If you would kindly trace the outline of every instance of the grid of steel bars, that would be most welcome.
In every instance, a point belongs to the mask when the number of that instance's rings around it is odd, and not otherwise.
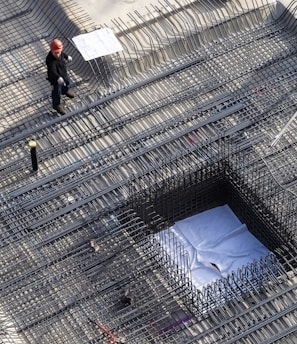
[[[254,341],[290,343],[290,337],[296,329],[296,129],[296,26],[293,14],[297,8],[295,0],[281,15],[276,16],[276,4],[272,1],[197,1],[174,5],[166,1],[150,8],[147,18],[133,12],[130,24],[115,19],[116,33],[124,48],[122,53],[86,64],[71,42],[71,36],[94,29],[87,16],[70,1],[27,1],[1,2],[0,26],[5,35],[1,36],[1,130],[0,134],[1,214],[1,340],[5,343],[173,343],[250,343]],[[181,218],[218,202],[222,194],[216,190],[218,185],[228,191],[228,201],[238,208],[239,215],[250,220],[252,231],[273,251],[271,255],[200,292],[195,289],[182,269],[178,269],[160,247],[150,239],[150,234]],[[77,98],[73,103],[66,102],[68,113],[61,118],[50,110],[49,86],[45,78],[44,60],[50,40],[57,36],[64,38],[66,47],[74,58],[71,73]],[[32,173],[28,142],[36,139],[39,171]],[[177,245],[176,252],[183,260],[186,252]]]

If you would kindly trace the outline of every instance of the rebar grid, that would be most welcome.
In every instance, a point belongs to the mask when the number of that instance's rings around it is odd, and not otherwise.
[[[295,120],[274,146],[270,144],[296,112],[296,25],[293,15],[297,8],[296,1],[279,17],[274,16],[275,2],[261,1],[251,3],[236,1],[203,1],[172,4],[166,1],[150,8],[146,18],[136,12],[130,15],[131,23],[114,20],[117,35],[124,47],[124,52],[86,64],[70,42],[72,36],[94,29],[87,18],[71,1],[48,2],[40,1],[3,2],[0,24],[13,41],[2,41],[1,90],[6,96],[0,134],[1,180],[1,311],[4,315],[2,338],[8,343],[105,343],[118,342],[125,337],[127,343],[249,343],[253,341],[271,343],[296,331],[296,163]],[[177,220],[223,202],[230,203],[252,231],[273,252],[269,256],[198,292],[182,269],[176,266],[160,247],[149,239],[149,234],[163,229]],[[66,116],[56,117],[49,109],[49,92],[43,61],[48,49],[48,41],[57,36],[64,38],[66,47],[75,59],[70,71],[79,98],[67,106],[70,111]],[[28,142],[32,138],[36,139],[39,165],[38,173],[31,173]],[[185,261],[184,249],[177,245],[175,254]]]
[[[226,301],[239,296],[249,288],[258,295],[259,275],[263,281],[270,279],[274,289],[279,273],[283,274],[274,260],[268,260],[253,266],[248,267],[237,275],[230,276],[229,281],[221,281],[208,288],[196,300],[194,291],[186,291],[191,282],[185,283],[184,277],[173,278],[174,272],[180,274],[165,255],[145,239],[143,231],[145,227],[135,213],[129,211],[118,216],[105,220],[105,224],[111,222],[108,235],[99,222],[91,228],[96,230],[96,240],[100,248],[90,255],[90,246],[86,243],[71,250],[70,245],[77,246],[72,232],[68,237],[43,240],[42,246],[31,244],[38,238],[34,232],[26,241],[27,245],[22,249],[30,250],[33,270],[25,277],[13,277],[11,273],[19,271],[17,265],[7,261],[9,281],[5,283],[5,294],[2,295],[5,307],[14,303],[14,316],[18,318],[18,323],[21,328],[21,333],[30,333],[34,327],[39,334],[45,332],[45,328],[39,332],[40,326],[52,326],[52,321],[67,318],[69,313],[86,320],[78,320],[93,326],[94,316],[111,324],[118,319],[114,316],[109,318],[114,310],[121,321],[121,329],[127,335],[130,326],[132,344],[137,341],[138,326],[137,321],[141,324],[141,338],[145,336],[143,331],[153,332],[152,338],[166,338],[172,335],[176,338],[180,323],[169,325],[172,321],[167,315],[167,322],[158,308],[170,307],[172,313],[180,310],[173,296],[177,291],[180,302],[184,298],[191,304],[187,306],[199,312],[207,312],[205,317],[209,318],[209,310],[219,304],[226,312],[225,305]],[[127,315],[126,324],[121,297],[126,286],[133,292],[135,306],[134,313],[140,312],[136,318],[131,319],[131,311]],[[71,335],[72,320],[65,329],[55,328],[58,332],[67,330],[67,335],[60,337],[61,343],[84,340],[86,333]],[[192,315],[184,315],[182,324],[196,323]],[[20,255],[19,260],[22,272],[29,261]],[[30,311],[31,307],[36,308],[38,302],[39,313],[33,318]],[[43,270],[42,279],[35,279],[39,268]],[[167,326],[165,331],[160,328],[156,337],[156,330],[159,326]],[[88,238],[80,229],[78,233],[80,237]],[[160,297],[161,303],[157,305],[154,297]],[[148,282],[154,295],[148,294]],[[141,303],[138,307],[137,301],[141,294]],[[248,312],[250,305],[247,305],[244,313]],[[146,316],[145,310],[147,306],[150,310]],[[147,326],[142,325],[147,316]],[[205,320],[206,324],[211,325],[211,320]],[[35,293],[31,301],[30,291]],[[127,266],[130,266],[129,270],[132,274],[127,273]],[[255,284],[250,277],[254,274]],[[124,231],[119,232],[119,224]],[[22,298],[14,298],[15,293]],[[155,315],[152,307],[157,307]],[[112,234],[112,222],[115,229]],[[20,244],[15,248],[20,251]],[[80,238],[77,243],[83,244]],[[12,255],[12,244],[9,248]],[[194,325],[191,334],[196,330]],[[25,300],[28,296],[27,308]],[[115,323],[115,331],[119,331]],[[146,298],[148,304],[143,303]],[[56,255],[63,254],[60,258]],[[169,290],[164,289],[166,285]],[[183,332],[179,334],[185,336]]]
[[[38,127],[36,121],[42,123],[48,118],[47,109],[48,108],[46,100],[48,92],[47,90],[49,85],[47,84],[46,80],[42,81],[41,79],[31,81],[29,77],[28,82],[30,87],[33,87],[33,85],[37,85],[42,92],[38,98],[36,98],[36,102],[43,107],[38,108],[38,111],[44,113],[43,116],[37,116],[31,112],[30,114],[31,118],[33,116],[35,124],[35,127]],[[73,51],[73,47],[71,45],[67,45],[66,41],[66,49],[70,49],[71,53],[75,55],[77,63],[73,66],[73,70],[75,69],[79,71],[78,73],[73,73],[73,80],[76,84],[81,82],[81,76],[78,74],[83,73],[85,78],[86,80],[86,76],[90,77],[89,73],[87,72],[87,68],[85,63],[83,63],[81,58],[79,57],[77,52]],[[60,20],[65,21],[58,6],[54,4],[48,4],[41,9],[45,11],[51,15],[51,20],[55,23]],[[74,35],[78,29],[83,30],[80,18],[76,18],[78,19],[74,22],[76,26],[70,24],[70,20],[68,18],[65,24],[65,29],[63,33],[64,37],[70,37]],[[178,59],[183,59],[179,62],[182,64],[187,63],[194,63],[191,61],[193,53],[189,54],[182,54],[179,58],[179,56],[174,57],[174,60],[178,60],[175,62],[179,64]],[[28,60],[37,58],[31,54],[36,51],[40,51],[40,53],[45,55],[47,50],[46,45],[41,46],[43,47],[39,46],[35,49],[28,55],[26,55]],[[42,27],[46,28],[49,24],[49,20],[42,20],[42,12],[36,10],[37,6],[35,6],[34,11],[35,17],[37,11],[37,20],[42,22]],[[50,29],[47,29],[47,33],[49,36],[47,40],[51,39],[52,36],[59,34],[58,28],[53,25],[52,24]],[[64,6],[67,12],[76,12],[75,8],[72,10],[73,5],[70,4],[70,2],[65,2]],[[7,119],[10,123],[7,124],[3,127],[6,128],[13,123],[19,122],[20,118],[14,115],[10,122],[9,118]],[[85,82],[85,85],[81,87],[81,91],[85,92],[90,93],[90,88],[89,90],[87,86],[88,82]],[[250,26],[251,27],[258,25],[258,21],[257,23],[255,19],[251,21]],[[26,111],[23,115],[28,114],[28,105],[25,102],[23,106]],[[156,66],[152,64],[146,67],[146,70],[153,68],[157,68],[157,64]],[[216,31],[212,34],[215,37],[210,36],[210,43],[215,39]],[[130,75],[133,85],[135,82],[134,73]],[[28,126],[26,124],[17,129],[21,131]],[[155,51],[154,45],[150,46],[150,51],[153,52]],[[125,65],[126,62],[121,62],[121,68],[126,68]],[[166,63],[163,69],[165,69],[165,74],[168,70],[168,66]],[[76,104],[77,106],[71,109],[74,110],[81,106],[81,104]],[[230,11],[229,15],[231,15],[232,11],[236,12],[233,7]],[[216,16],[220,16],[222,21],[222,14],[218,13],[217,12]],[[206,24],[207,22],[206,28],[209,24],[205,18],[204,20]],[[143,82],[143,77],[137,81],[139,82]],[[180,9],[178,15],[179,16],[183,13]],[[264,10],[268,12],[269,6],[268,7]],[[144,21],[143,26],[148,25]],[[46,72],[41,70],[39,74]],[[124,49],[125,52],[129,51],[129,49]],[[144,32],[141,30],[137,30],[137,32]],[[120,76],[120,79],[123,80],[123,76]],[[18,110],[18,111],[22,109],[22,105]],[[151,75],[145,78],[151,78]],[[127,86],[125,83],[124,85],[125,89]],[[173,30],[176,31],[175,25]],[[182,20],[178,17],[178,20],[181,21]],[[259,20],[261,18],[254,17]],[[242,26],[238,25],[238,26],[239,29]],[[17,27],[13,27],[16,31]],[[151,30],[151,26],[149,26],[149,30]],[[166,42],[162,42],[163,46]],[[88,109],[90,104],[89,103],[87,107]],[[200,53],[198,50],[198,57]],[[102,78],[104,81],[104,74]],[[25,97],[24,96],[24,101],[26,102]],[[68,8],[72,9],[67,11]],[[248,11],[244,14],[247,15]],[[31,2],[29,6],[32,6]],[[37,25],[40,25],[39,21]],[[24,73],[22,70],[22,76]],[[123,88],[120,85],[119,88]],[[95,92],[92,89],[91,92]],[[38,94],[35,91],[34,94]],[[104,61],[101,63],[105,64]],[[189,36],[191,34],[188,32]],[[27,41],[25,43],[27,46]],[[171,57],[172,62],[173,57]],[[130,86],[132,84],[129,82]],[[97,64],[100,66],[100,63]],[[87,90],[84,88],[87,87]],[[185,39],[182,41],[186,41]],[[175,66],[172,68],[176,68]],[[19,103],[22,104],[22,102]],[[225,20],[226,22],[226,17]],[[86,25],[87,27],[87,22]],[[140,43],[143,44],[145,43]],[[11,46],[10,49],[11,51]],[[182,67],[177,67],[180,68]],[[193,19],[192,20],[193,23]]]

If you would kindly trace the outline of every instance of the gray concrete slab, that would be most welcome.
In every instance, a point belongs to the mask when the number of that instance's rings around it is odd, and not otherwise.
[[[121,18],[125,22],[129,22],[128,13],[133,13],[131,12],[138,11],[142,15],[146,15],[148,12],[148,7],[152,9],[151,5],[157,5],[159,2],[159,0],[153,0],[149,1],[145,0],[85,0],[75,0],[89,15],[92,19],[96,25],[103,25],[105,24],[109,27],[113,27],[112,20],[116,18]],[[170,0],[172,2],[176,2],[171,0]]]
[[[178,0],[180,1],[172,0],[73,0],[80,5],[79,6],[85,10],[97,26],[106,25],[111,28],[115,26],[111,20],[120,18],[127,24],[131,21],[128,15],[130,13],[139,12],[142,16],[146,17],[150,11],[154,13],[154,6],[160,7],[172,4],[177,7],[187,4],[190,2],[196,0]],[[250,8],[257,7],[259,3],[264,1],[262,0],[239,0],[242,4],[242,8]],[[286,8],[292,0],[266,0],[267,3],[272,3],[281,2]],[[234,0],[228,0],[231,2]]]

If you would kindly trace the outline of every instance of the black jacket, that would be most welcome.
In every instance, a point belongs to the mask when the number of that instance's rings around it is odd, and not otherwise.
[[[47,77],[51,84],[56,84],[59,77],[66,78],[67,76],[66,59],[67,61],[68,56],[66,53],[62,52],[59,58],[54,57],[52,53],[50,52],[49,52],[46,58],[47,72]]]

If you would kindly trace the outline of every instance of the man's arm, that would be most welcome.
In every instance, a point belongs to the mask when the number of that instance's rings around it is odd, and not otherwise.
[[[55,62],[52,58],[48,57],[47,57],[46,61],[48,72],[48,78],[50,82],[55,83],[57,82],[60,76],[57,71],[57,67]]]

